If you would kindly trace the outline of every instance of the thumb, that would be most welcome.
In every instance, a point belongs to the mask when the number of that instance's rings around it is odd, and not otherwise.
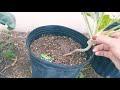
[[[113,42],[114,43],[116,39],[115,38],[107,37],[109,36],[99,35],[101,36],[97,36],[95,41],[94,39],[93,41],[97,44],[105,44],[109,46],[113,46]]]

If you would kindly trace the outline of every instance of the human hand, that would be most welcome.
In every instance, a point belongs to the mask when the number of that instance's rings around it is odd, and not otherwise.
[[[114,63],[116,67],[120,70],[120,33],[113,33],[110,37],[102,35],[99,36],[95,38],[94,36],[93,39],[93,43],[97,46],[94,47],[93,52],[95,52],[95,55],[99,56],[103,56],[109,58],[110,58],[110,60]]]

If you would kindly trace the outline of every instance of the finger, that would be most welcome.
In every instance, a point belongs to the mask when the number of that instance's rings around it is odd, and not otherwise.
[[[111,58],[112,54],[108,51],[98,51],[94,53],[96,54],[94,55],[99,56],[103,56],[109,58]]]
[[[99,51],[94,54],[98,56],[103,56],[109,58],[110,58],[111,61],[115,64],[116,68],[120,70],[120,60],[119,60],[113,56],[111,52],[109,51]]]
[[[110,47],[104,44],[100,44],[100,45],[95,46],[93,50],[93,52],[104,50],[109,50],[110,48]]]
[[[118,70],[120,70],[120,60],[116,58],[115,59],[115,55],[114,57],[113,55],[109,50],[107,51],[99,51],[102,50],[104,48],[104,49],[108,49],[109,48],[105,48],[102,46],[102,49],[100,45],[97,45],[99,46],[95,46],[97,47],[95,48],[99,50],[95,52],[95,55],[100,56],[104,56],[105,57],[110,58],[110,59],[115,65]],[[105,47],[106,47],[106,46],[105,45]]]
[[[113,43],[111,43],[117,39],[109,37],[108,36],[100,35],[101,36],[97,36],[96,40],[94,40],[92,41],[96,44],[105,44],[111,47],[113,46]]]

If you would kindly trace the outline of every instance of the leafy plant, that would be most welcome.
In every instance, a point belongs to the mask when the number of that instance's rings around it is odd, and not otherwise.
[[[12,30],[15,29],[16,23],[16,21],[15,16],[8,12],[0,12],[0,24],[6,25],[8,30]]]
[[[3,57],[8,60],[12,60],[16,58],[16,56],[15,52],[14,52],[10,49],[7,50],[3,52]]]
[[[47,61],[51,62],[55,59],[50,56],[44,54],[40,54],[40,58]]]
[[[89,34],[90,38],[87,43],[88,43],[88,46],[86,48],[82,49],[77,49],[69,53],[64,55],[65,56],[70,55],[76,52],[84,52],[89,50],[93,45],[92,37],[95,36],[99,36],[101,34],[105,34],[103,35],[109,36],[114,32],[120,32],[120,25],[114,27],[106,31],[105,31],[107,27],[108,27],[116,22],[119,23],[120,23],[120,18],[119,20],[120,15],[118,11],[115,15],[114,12],[112,16],[107,13],[103,12],[82,12],[83,17],[87,28],[87,30]],[[94,23],[93,27],[91,26],[90,25],[89,19],[87,18],[91,18],[94,22]]]

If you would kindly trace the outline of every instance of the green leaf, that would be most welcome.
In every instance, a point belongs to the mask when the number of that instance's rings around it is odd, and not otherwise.
[[[53,58],[52,57],[45,54],[40,54],[40,58],[47,61],[51,62],[55,59]]]
[[[7,25],[9,27],[6,29],[11,30],[15,29],[16,25],[16,19],[14,15],[8,12],[0,12],[0,24]]]
[[[104,15],[98,29],[98,32],[100,32],[104,30],[106,28],[108,28],[106,27],[115,21],[109,17],[111,16],[107,15]]]
[[[101,22],[99,27],[98,30],[99,32],[101,30],[107,25],[111,22],[110,16],[108,15],[104,15]]]

